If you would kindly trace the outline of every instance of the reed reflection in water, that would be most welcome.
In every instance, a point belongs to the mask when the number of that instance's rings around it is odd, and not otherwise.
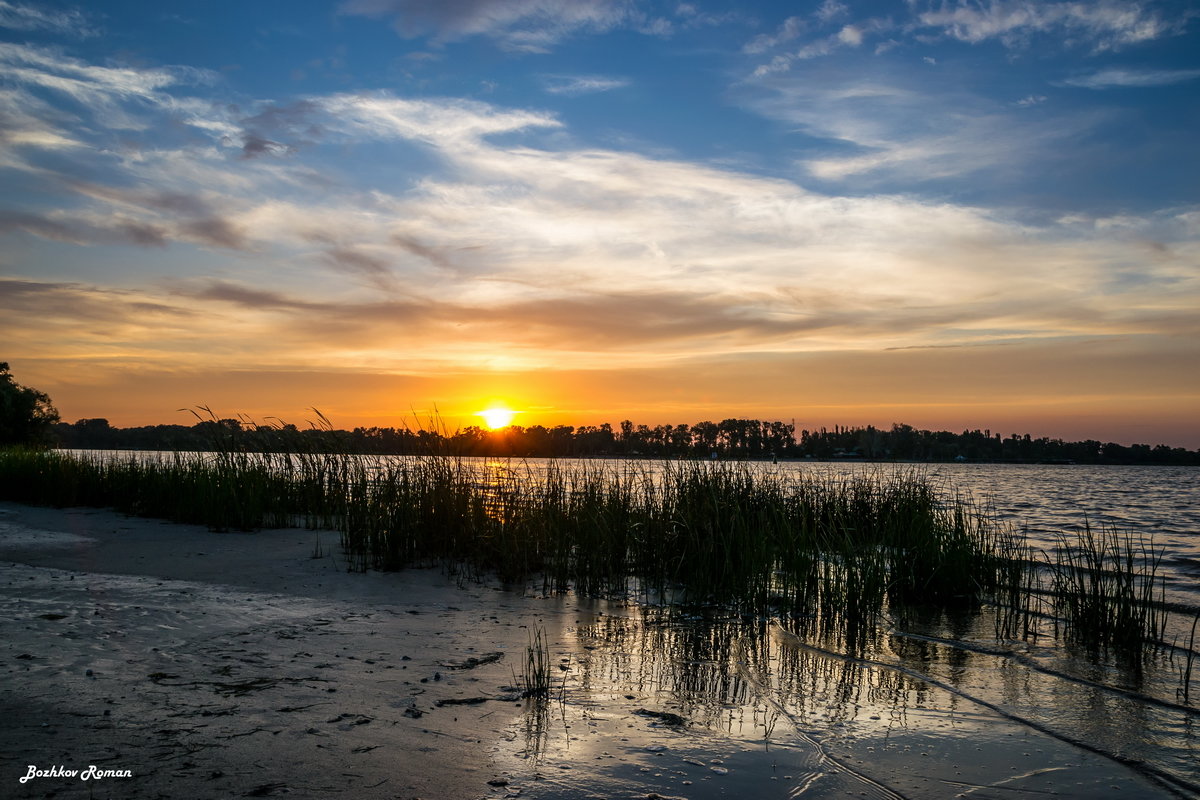
[[[1093,662],[1055,648],[997,641],[989,614],[913,616],[849,642],[832,627],[804,621],[730,615],[708,610],[631,607],[585,616],[560,644],[573,665],[561,697],[542,710],[541,770],[546,796],[573,797],[555,777],[557,763],[597,760],[601,787],[680,792],[679,796],[706,797],[716,779],[753,797],[835,796],[844,792],[867,797],[954,797],[965,791],[1053,793],[1066,797],[1195,796],[1200,792],[1200,713],[1154,694],[1154,674],[1097,672]]]

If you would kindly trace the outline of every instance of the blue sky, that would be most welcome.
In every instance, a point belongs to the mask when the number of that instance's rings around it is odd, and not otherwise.
[[[18,378],[51,392],[67,419],[101,415],[122,423],[172,421],[177,407],[204,402],[254,414],[297,414],[317,404],[339,424],[389,423],[432,404],[464,419],[490,396],[523,408],[527,422],[686,421],[725,416],[798,418],[798,424],[920,424],[1199,445],[1200,171],[1200,10],[1185,2],[940,2],[676,3],[522,0],[284,2],[32,3],[0,0],[0,333]]]

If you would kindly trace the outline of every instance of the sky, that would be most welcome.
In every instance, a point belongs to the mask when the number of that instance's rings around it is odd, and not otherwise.
[[[66,421],[102,416],[121,426],[194,421],[185,408],[304,424],[317,408],[338,427],[412,425],[435,414],[450,428],[482,423],[476,412],[500,402],[519,412],[517,424],[682,423],[737,417],[795,421],[797,429],[902,422],[918,427],[1200,447],[1200,8],[1191,2],[936,0],[769,2],[597,0],[228,0],[70,3],[0,0],[0,353],[19,382],[48,392]]]

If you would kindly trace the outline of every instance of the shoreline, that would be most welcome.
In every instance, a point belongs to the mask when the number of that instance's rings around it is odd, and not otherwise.
[[[733,656],[687,626],[661,625],[634,607],[568,596],[544,598],[450,577],[433,568],[348,574],[334,534],[292,529],[230,534],[90,509],[48,509],[0,502],[0,596],[5,678],[0,684],[5,796],[146,798],[260,796],[325,797],[347,792],[367,798],[631,798],[790,797],[807,787],[806,796],[946,797],[1054,791],[1065,797],[1173,796],[1137,772],[879,664],[845,662],[766,641],[762,651]],[[512,689],[534,629],[544,630],[551,648],[554,690],[549,702],[519,701]],[[131,771],[131,777],[90,781],[46,776],[19,783],[30,767]],[[326,555],[313,559],[318,535]]]
[[[786,456],[725,454],[716,459],[700,455],[620,453],[562,454],[547,455],[515,454],[381,452],[345,452],[331,450],[315,451],[312,455],[348,455],[365,458],[413,458],[476,459],[517,462],[533,460],[567,461],[658,462],[686,462],[738,464],[868,464],[906,466],[982,465],[1001,466],[1159,467],[1164,468],[1200,468],[1200,461],[1185,463],[1166,463],[1154,461],[1128,461],[1082,460],[1058,458],[1003,459],[970,457],[955,457],[920,459],[853,455],[837,456]],[[53,446],[51,451],[69,454],[99,453],[104,454],[216,454],[227,452],[217,449],[182,450],[117,447],[75,447]],[[247,455],[286,455],[292,452],[287,450],[248,450]]]

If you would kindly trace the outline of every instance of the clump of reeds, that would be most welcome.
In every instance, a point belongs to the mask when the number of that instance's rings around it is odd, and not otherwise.
[[[919,475],[867,476],[838,480],[789,479],[736,464],[673,463],[653,474],[631,467],[615,470],[589,465],[551,465],[542,472],[446,457],[383,459],[295,450],[259,454],[239,449],[236,431],[222,429],[222,449],[204,453],[109,457],[11,451],[0,460],[4,497],[25,502],[109,506],[124,512],[203,524],[219,530],[300,525],[338,529],[352,569],[392,569],[437,561],[462,564],[512,580],[542,574],[546,590],[573,588],[588,595],[628,591],[631,581],[656,596],[736,606],[752,612],[771,608],[794,614],[821,613],[825,619],[869,620],[886,601],[958,602],[994,588],[1004,557],[985,528],[958,503],[943,507]]]
[[[1161,641],[1167,620],[1163,594],[1165,590],[1162,580],[1156,576],[1163,550],[1155,550],[1152,543],[1143,538],[1121,533],[1110,527],[1094,528],[1086,521],[1084,528],[1073,537],[1062,536],[1052,564],[1054,602],[1067,623],[1067,633],[1070,638],[1094,651],[1106,649],[1127,653],[1139,652],[1144,644]]]
[[[1183,703],[1190,703],[1190,687],[1195,659],[1197,654],[1195,646],[1197,627],[1200,623],[1200,611],[1197,611],[1193,617],[1188,644],[1185,652],[1184,663],[1179,669],[1180,677],[1180,686],[1176,693]]]
[[[247,451],[241,446],[236,429],[217,427],[212,449],[204,452],[73,454],[49,450],[8,449],[0,452],[0,498],[43,505],[109,507],[124,513],[203,525],[219,530],[305,525],[311,527],[336,527],[344,516],[345,498],[351,475],[360,467],[350,455],[319,452],[313,443],[280,428],[277,436],[278,451],[267,453]]]
[[[246,451],[235,426],[218,427],[212,452],[105,456],[22,450],[0,450],[0,498],[40,504],[107,506],[128,513],[207,525],[218,530],[299,525],[339,530],[350,569],[398,569],[421,563],[444,563],[513,580],[541,576],[545,591],[573,590],[591,595],[642,593],[643,599],[723,606],[742,613],[787,615],[857,640],[886,608],[914,605],[970,611],[988,602],[997,608],[997,635],[1027,635],[1044,593],[1040,580],[1047,570],[1052,582],[1050,596],[1070,638],[1097,650],[1135,650],[1163,636],[1162,581],[1155,576],[1161,554],[1145,542],[1088,526],[1039,569],[1020,537],[963,498],[943,496],[920,472],[869,473],[839,478],[772,472],[741,464],[694,462],[612,466],[590,462],[550,462],[539,471],[517,464],[439,456],[388,458],[329,452],[279,425],[274,453]]]
[[[548,643],[543,628],[537,627],[529,632],[529,642],[526,648],[525,668],[523,674],[515,678],[524,698],[548,698],[551,687],[551,656]]]

